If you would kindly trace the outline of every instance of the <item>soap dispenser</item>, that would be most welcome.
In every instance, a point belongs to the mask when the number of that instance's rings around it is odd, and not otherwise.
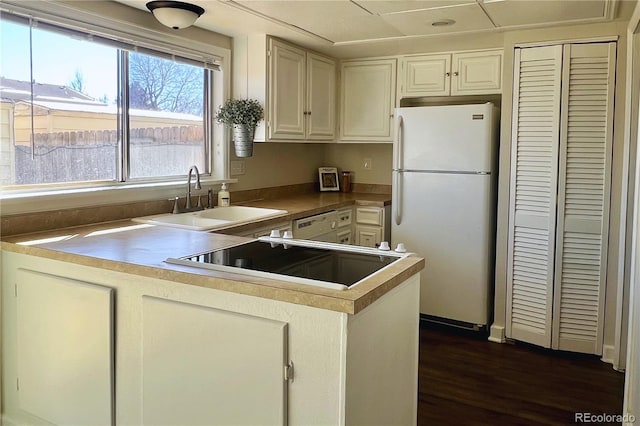
[[[227,184],[226,183],[222,183],[221,189],[218,193],[218,206],[221,207],[226,207],[230,205],[230,194],[227,188]]]

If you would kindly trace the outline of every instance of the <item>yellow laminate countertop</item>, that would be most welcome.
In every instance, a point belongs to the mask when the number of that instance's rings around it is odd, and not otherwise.
[[[201,232],[135,223],[129,220],[119,221],[9,237],[2,242],[2,251],[20,253],[114,271],[271,299],[352,314],[357,313],[411,276],[423,269],[424,259],[417,257],[406,257],[395,262],[388,267],[352,288],[341,291],[294,283],[282,280],[209,270],[166,263],[165,259],[169,257],[180,257],[223,248],[250,239],[229,235]],[[366,194],[312,194],[314,195],[248,202],[241,204],[288,210],[288,216],[260,222],[251,226],[264,226],[272,222],[298,218],[357,203],[382,206],[388,203],[389,196]]]

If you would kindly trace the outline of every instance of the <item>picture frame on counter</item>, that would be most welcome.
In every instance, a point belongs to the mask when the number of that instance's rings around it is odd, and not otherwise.
[[[320,191],[339,191],[339,182],[337,168],[333,167],[319,167],[319,175]]]

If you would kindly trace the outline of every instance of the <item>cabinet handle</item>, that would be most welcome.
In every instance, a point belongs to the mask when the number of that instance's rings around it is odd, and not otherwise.
[[[453,76],[458,76],[459,75],[459,71],[458,73],[457,71],[453,73]]]
[[[445,74],[446,77],[449,77],[450,75],[449,71],[448,73],[447,71]]]
[[[311,111],[308,111],[307,114],[308,115],[310,116],[311,115]]]

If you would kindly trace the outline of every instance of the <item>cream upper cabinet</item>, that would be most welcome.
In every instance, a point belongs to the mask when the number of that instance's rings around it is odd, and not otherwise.
[[[343,62],[341,68],[341,92],[340,141],[357,142],[392,142],[392,131],[393,109],[395,105],[396,65],[396,59],[383,59],[379,60],[369,60],[347,61]]]
[[[269,55],[269,101],[267,118],[268,122],[268,139],[300,139],[305,137],[305,84],[306,80],[305,71],[305,51],[295,47],[270,38]]]
[[[432,55],[403,58],[401,63],[402,81],[400,92],[401,96],[423,96],[426,94],[434,96],[444,96],[449,95],[451,79],[447,77],[450,72],[451,62],[451,54],[445,54],[443,55]]]
[[[401,63],[399,97],[437,96],[491,94],[501,94],[502,66],[502,50],[489,50],[487,51],[459,52],[443,54],[408,56],[402,58]]]
[[[501,93],[502,68],[502,50],[456,53],[452,54],[451,95],[484,94],[497,94]]]
[[[336,117],[336,63],[334,60],[314,53],[308,52],[306,58],[307,81],[306,114],[306,131],[307,139],[312,140],[335,139]]]
[[[269,74],[267,124],[267,140],[331,140],[335,138],[335,111],[336,65],[334,60],[274,39],[269,39]]]

